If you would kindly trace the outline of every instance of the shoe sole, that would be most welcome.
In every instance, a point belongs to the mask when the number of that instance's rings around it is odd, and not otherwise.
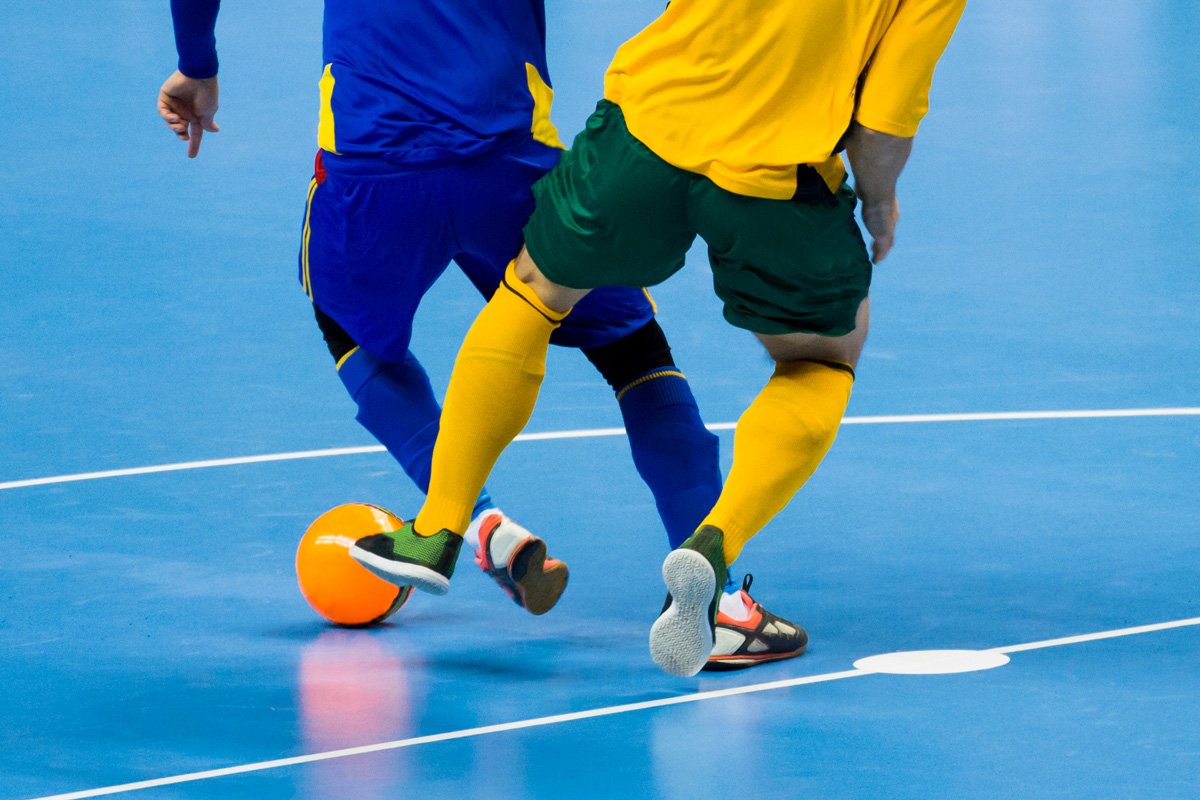
[[[652,659],[665,672],[674,676],[684,677],[696,675],[708,660],[714,644],[709,616],[716,586],[716,577],[712,566],[704,556],[694,550],[676,550],[667,557],[662,566],[663,578],[672,599],[670,607],[660,615],[652,627],[649,642]]]
[[[382,579],[398,586],[409,586],[434,595],[445,595],[449,589],[449,580],[444,576],[431,569],[415,564],[389,560],[354,545],[349,550],[351,557],[371,572]]]
[[[522,606],[533,615],[542,615],[552,609],[564,591],[569,577],[569,571],[566,564],[560,562],[546,570],[547,549],[543,540],[534,537],[521,545],[509,560],[508,570],[517,586]]]
[[[762,664],[785,660],[797,657],[803,654],[806,650],[807,644],[794,651],[761,655],[754,655],[730,657],[712,657],[708,660],[703,668],[704,671],[733,671],[747,668]]]

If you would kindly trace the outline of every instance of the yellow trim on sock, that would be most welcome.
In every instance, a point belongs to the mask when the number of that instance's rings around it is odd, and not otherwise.
[[[548,307],[530,286],[522,281],[515,274],[515,259],[508,264],[502,283],[502,286],[507,288],[531,305],[540,313],[556,326],[570,313],[571,308],[564,312],[558,312]]]
[[[340,371],[341,368],[346,361],[361,348],[356,345],[336,362],[336,369]]]
[[[643,376],[635,380],[628,384],[619,391],[616,398],[619,402],[628,391],[648,381],[661,377],[668,376],[677,377],[686,380],[686,378],[681,372],[673,370],[659,370]]]

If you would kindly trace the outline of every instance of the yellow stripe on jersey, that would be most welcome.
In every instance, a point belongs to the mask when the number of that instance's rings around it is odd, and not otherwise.
[[[821,163],[812,165],[825,183],[831,192],[836,192],[840,186],[846,175],[846,170],[842,159],[840,155],[835,155]]]
[[[319,181],[314,177],[310,183],[306,205],[306,211],[302,234],[301,266],[302,270],[302,287],[309,299],[313,301],[309,264],[309,244],[311,231],[310,220],[312,200]]]
[[[560,141],[556,127],[550,120],[550,114],[553,98],[553,90],[543,79],[534,65],[526,62],[527,81],[530,93],[534,101],[534,107],[531,131],[534,139],[543,144],[561,149],[566,149]]]
[[[629,131],[669,164],[706,176],[726,190],[749,196],[784,199],[795,195],[797,164],[813,165],[831,188],[841,181],[845,169],[832,151],[855,116],[864,125],[896,135],[912,136],[928,106],[928,91],[934,67],[955,27],[967,0],[673,0],[661,16],[619,49],[605,77],[605,98],[621,106]]]
[[[334,117],[332,109],[332,96],[335,83],[335,79],[331,72],[332,64],[327,64],[319,84],[320,92],[320,106],[318,136],[318,145],[322,149],[337,155]]]

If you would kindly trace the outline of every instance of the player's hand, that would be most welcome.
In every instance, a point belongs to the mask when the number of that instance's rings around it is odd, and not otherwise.
[[[900,216],[897,197],[893,194],[884,201],[864,200],[862,206],[862,217],[865,226],[872,237],[872,261],[877,264],[882,261],[893,246],[895,230]]]
[[[862,204],[863,223],[872,237],[872,259],[875,264],[881,262],[893,246],[895,229],[899,216],[899,211],[896,190],[897,181],[912,150],[913,138],[897,136],[874,130],[855,122],[846,143],[846,150],[855,179],[855,190]]]
[[[180,140],[188,142],[187,156],[192,159],[198,154],[202,137],[205,131],[216,133],[220,130],[214,119],[218,106],[219,87],[217,77],[205,79],[192,79],[177,71],[162,84],[158,98],[158,111],[168,126]]]

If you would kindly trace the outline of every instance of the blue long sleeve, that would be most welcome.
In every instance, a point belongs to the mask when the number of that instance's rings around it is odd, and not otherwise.
[[[171,0],[171,7],[177,51],[179,56],[178,70],[186,76],[195,79],[213,78],[219,72],[215,38],[215,26],[221,0]]]

